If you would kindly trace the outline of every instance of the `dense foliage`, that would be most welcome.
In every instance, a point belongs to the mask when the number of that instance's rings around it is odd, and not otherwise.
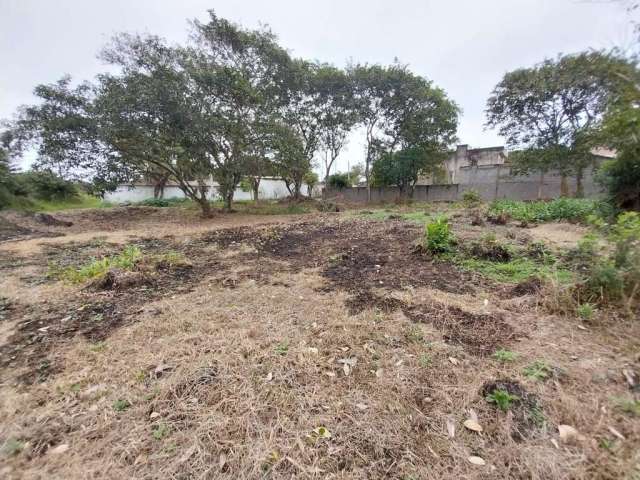
[[[607,213],[608,207],[598,200],[561,198],[551,201],[546,201],[526,202],[509,200],[505,199],[492,202],[489,208],[489,216],[497,217],[504,214],[513,219],[525,222],[538,222],[568,220],[569,221],[586,221],[590,215],[598,215],[603,213]]]
[[[593,131],[600,123],[607,108],[618,89],[620,81],[619,73],[629,71],[630,63],[624,58],[592,51],[573,55],[561,56],[554,60],[546,60],[531,68],[523,68],[507,73],[494,90],[487,103],[487,125],[498,129],[499,133],[504,136],[509,147],[520,150],[510,156],[513,170],[520,173],[540,172],[542,181],[545,173],[551,170],[559,171],[562,177],[562,194],[569,195],[567,176],[575,176],[577,185],[576,197],[583,194],[582,180],[585,170],[594,163],[591,154]]]
[[[17,153],[29,148],[37,150],[37,167],[53,170],[68,178],[92,178],[98,192],[114,188],[118,182],[144,177],[155,183],[157,197],[168,180],[175,181],[187,197],[198,203],[205,215],[210,215],[210,180],[214,179],[227,211],[231,206],[235,189],[244,178],[257,198],[261,177],[275,174],[284,179],[292,197],[298,197],[318,154],[324,150],[326,175],[344,146],[349,133],[357,124],[366,126],[368,143],[366,177],[374,157],[417,148],[433,154],[444,152],[455,137],[458,109],[442,90],[398,63],[388,67],[357,65],[344,71],[331,65],[292,58],[269,29],[250,30],[229,22],[210,11],[207,22],[193,21],[191,39],[188,45],[171,45],[154,35],[118,34],[99,56],[111,66],[109,72],[97,76],[95,81],[72,86],[70,78],[34,89],[40,103],[22,108],[11,128],[11,149]]]

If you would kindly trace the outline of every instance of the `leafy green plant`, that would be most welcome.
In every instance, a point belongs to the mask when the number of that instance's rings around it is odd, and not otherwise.
[[[419,326],[415,325],[408,329],[405,335],[406,339],[410,342],[417,343],[422,343],[424,340],[424,332]]]
[[[130,402],[124,399],[117,399],[113,404],[113,409],[117,412],[122,412],[126,410],[131,406]]]
[[[520,400],[519,396],[510,394],[507,390],[497,389],[490,394],[486,396],[487,402],[495,404],[499,409],[505,412],[509,410],[513,403]]]
[[[552,369],[546,362],[538,360],[524,368],[523,373],[526,377],[530,379],[539,381],[543,381],[547,379],[552,375],[553,371]]]
[[[169,426],[163,423],[159,423],[159,424],[153,426],[152,431],[152,437],[156,440],[161,440],[166,437],[170,434],[170,430]]]
[[[96,353],[101,352],[105,350],[107,345],[106,342],[102,341],[98,341],[89,345],[89,350],[92,352]]]
[[[528,202],[509,200],[504,199],[493,201],[489,207],[488,215],[497,217],[503,213],[514,219],[526,222],[542,222],[563,220],[576,221],[586,221],[589,216],[600,211],[599,201],[587,199],[564,198],[560,198],[549,202],[543,201]]]
[[[583,303],[578,306],[577,311],[578,316],[583,320],[589,320],[593,318],[595,312],[594,308],[591,304],[587,303]]]
[[[503,363],[512,362],[517,359],[519,355],[515,352],[503,349],[496,350],[493,355],[493,358]]]
[[[640,400],[624,398],[615,399],[616,405],[620,410],[633,416],[640,417]]]
[[[275,353],[279,355],[287,355],[289,346],[287,341],[285,341],[280,343],[274,348]]]
[[[432,221],[428,223],[425,228],[425,246],[428,251],[434,254],[446,253],[451,251],[454,241],[454,237],[451,232],[448,220],[445,216],[438,216]]]
[[[421,354],[418,360],[420,367],[424,368],[428,368],[432,363],[432,361],[431,357],[427,354]]]
[[[25,446],[25,442],[13,438],[9,438],[2,446],[1,450],[5,455],[10,456],[16,455],[23,450]]]
[[[171,207],[189,203],[192,201],[187,198],[154,198],[152,199],[147,199],[137,203],[138,205],[155,207]]]
[[[478,206],[481,202],[481,196],[476,190],[470,189],[464,192],[462,196],[462,201],[463,205],[467,208],[472,208]]]
[[[142,258],[142,252],[136,245],[128,245],[122,252],[117,255],[93,260],[87,264],[77,268],[73,267],[61,268],[54,264],[49,265],[48,276],[72,283],[80,283],[84,281],[105,275],[111,268],[118,268],[131,271]]]

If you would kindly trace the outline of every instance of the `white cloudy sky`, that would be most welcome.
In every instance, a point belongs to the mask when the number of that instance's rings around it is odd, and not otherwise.
[[[631,45],[632,31],[623,0],[327,0],[319,1],[283,0],[0,0],[0,118],[10,118],[18,105],[33,102],[32,89],[37,83],[52,82],[67,72],[77,80],[90,79],[105,67],[96,58],[97,51],[117,31],[133,31],[155,33],[175,42],[184,42],[188,33],[187,19],[205,18],[207,9],[213,8],[220,15],[251,28],[265,22],[279,35],[282,45],[291,50],[294,55],[344,66],[348,60],[385,64],[393,61],[395,57],[446,90],[463,109],[458,135],[460,142],[479,147],[503,143],[495,133],[483,129],[483,112],[486,98],[505,72],[518,67],[531,65],[545,58],[590,48],[606,48]],[[361,136],[355,134],[340,161],[340,169],[363,159]]]

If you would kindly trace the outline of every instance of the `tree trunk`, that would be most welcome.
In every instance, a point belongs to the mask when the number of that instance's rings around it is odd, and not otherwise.
[[[202,216],[206,218],[210,218],[214,216],[211,207],[211,205],[206,196],[201,196],[196,198],[196,200],[200,208],[201,208]]]
[[[538,186],[537,195],[537,199],[540,200],[542,199],[542,195],[544,183],[544,172],[540,172],[540,178]]]
[[[233,189],[229,189],[226,193],[225,191],[224,200],[224,206],[223,208],[226,213],[228,213],[232,211],[232,204],[234,193]]]
[[[583,180],[584,172],[582,167],[578,167],[577,171],[576,172],[576,192],[575,197],[578,198],[582,198],[584,197],[584,193]]]
[[[255,177],[250,180],[252,188],[252,192],[254,203],[257,205],[259,202],[259,187],[261,179],[259,177]]]
[[[560,193],[561,197],[568,197],[569,195],[569,188],[567,179],[567,175],[563,173],[562,175],[561,173]]]

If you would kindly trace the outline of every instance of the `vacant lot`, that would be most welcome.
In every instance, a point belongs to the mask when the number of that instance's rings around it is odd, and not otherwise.
[[[604,310],[586,322],[574,316],[549,314],[553,293],[532,278],[543,274],[556,280],[559,290],[566,275],[561,260],[586,230],[573,224],[505,225],[478,222],[464,208],[425,206],[414,208],[291,215],[227,215],[204,221],[186,209],[138,207],[80,211],[55,216],[73,226],[45,226],[19,214],[0,218],[0,476],[4,478],[257,478],[545,479],[640,478],[640,407],[631,388],[640,362],[640,322]],[[448,213],[459,246],[485,239],[531,255],[505,262],[500,249],[485,258],[433,257],[421,248],[425,222],[440,210]]]

